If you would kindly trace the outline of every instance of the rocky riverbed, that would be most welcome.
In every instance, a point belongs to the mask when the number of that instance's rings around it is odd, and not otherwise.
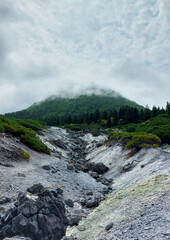
[[[53,127],[49,127],[37,135],[51,148],[52,152],[51,156],[41,153],[37,153],[21,143],[18,139],[3,133],[0,134],[0,214],[2,219],[7,210],[14,206],[20,195],[35,184],[41,183],[47,191],[52,191],[56,189],[62,189],[63,201],[65,206],[68,225],[66,234],[69,239],[89,240],[134,239],[170,239],[169,227],[170,223],[170,153],[164,149],[143,149],[137,153],[124,148],[120,142],[108,142],[108,134],[105,132],[94,136],[87,131],[82,131],[76,132],[64,129]],[[20,148],[30,154],[31,158],[27,160],[22,159],[19,153]],[[18,235],[29,237],[22,232]],[[35,236],[28,236],[35,240]],[[47,239],[42,237],[40,239]]]

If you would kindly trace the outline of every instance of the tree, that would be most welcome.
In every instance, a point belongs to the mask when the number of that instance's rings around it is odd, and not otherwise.
[[[152,117],[156,117],[159,113],[158,112],[159,110],[155,107],[157,106],[153,106],[151,115]]]
[[[107,127],[110,128],[111,126],[111,121],[110,116],[107,120]]]
[[[151,111],[148,106],[147,104],[144,111],[144,119],[145,121],[149,119],[151,116]]]
[[[170,116],[170,103],[168,102],[167,101],[166,110],[167,111],[169,118]]]

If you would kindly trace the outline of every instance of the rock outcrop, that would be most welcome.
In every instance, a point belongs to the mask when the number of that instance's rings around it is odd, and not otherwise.
[[[37,184],[28,189],[26,193],[20,193],[14,207],[8,210],[0,221],[0,240],[4,239],[6,237],[12,237],[17,236],[27,237],[33,240],[60,240],[65,234],[67,223],[67,219],[65,215],[65,208],[62,199],[62,189],[57,189],[52,191],[46,190],[41,184]],[[13,239],[18,239],[17,237]]]
[[[0,134],[0,147],[7,149],[9,151],[14,151],[13,146],[15,145],[17,150],[22,148],[32,156],[28,161],[17,161],[17,159],[11,159],[13,155],[4,154],[2,163],[8,164],[11,163],[14,167],[8,167],[5,165],[0,164],[0,240],[4,239],[19,240],[41,239],[44,240],[53,239],[57,240],[64,236],[63,240],[131,240],[140,239],[151,240],[163,240],[170,239],[169,225],[170,193],[170,153],[164,149],[159,148],[155,149],[142,149],[135,153],[130,150],[125,149],[120,142],[108,142],[107,135],[104,131],[98,136],[93,136],[90,132],[86,131],[75,132],[65,129],[51,127],[44,130],[39,136],[45,144],[46,143],[52,152],[51,156],[33,151],[23,144],[10,136]],[[11,208],[14,200],[20,191],[25,192],[27,188],[26,194],[20,193],[14,208]],[[65,203],[66,213],[64,209],[61,189],[63,189],[63,196]],[[58,189],[55,191],[49,191],[45,189]],[[68,225],[66,235],[65,233],[68,218]],[[40,182],[43,184],[33,185]]]
[[[102,174],[108,171],[109,169],[107,166],[100,162],[101,163],[92,163],[94,162],[90,163],[87,165],[88,170],[94,171],[95,172],[99,174]]]

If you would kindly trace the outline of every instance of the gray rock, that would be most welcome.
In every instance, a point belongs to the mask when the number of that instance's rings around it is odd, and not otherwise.
[[[74,204],[72,200],[71,199],[67,199],[66,201],[65,199],[65,204],[70,207],[73,208],[74,206]]]
[[[87,196],[93,195],[93,192],[89,190],[87,190],[86,193]]]
[[[88,200],[85,205],[88,209],[89,208],[97,207],[99,204],[98,200],[94,199],[96,200]]]
[[[74,170],[74,166],[72,164],[68,164],[67,167],[67,169],[71,171]]]
[[[35,184],[31,187],[26,189],[28,190],[27,191],[33,194],[42,193],[40,192],[44,191],[44,187],[40,184]]]
[[[113,223],[109,223],[111,224],[108,224],[105,228],[106,231],[108,231],[113,227]]]
[[[48,171],[51,170],[51,166],[49,165],[43,165],[42,167],[43,169]]]
[[[61,240],[75,240],[75,238],[71,237],[65,237]]]
[[[11,237],[19,235],[33,239],[41,240],[56,240],[56,239],[60,240],[65,234],[66,228],[68,221],[65,215],[65,210],[64,205],[62,201],[62,190],[60,189],[55,190],[51,191],[45,190],[41,184],[37,184],[30,188],[28,188],[29,192],[38,194],[37,195],[33,195],[29,193],[19,194],[19,198],[14,208],[9,209],[5,214],[0,223],[0,240],[4,239],[6,237]]]
[[[67,148],[65,144],[65,143],[58,139],[57,140],[53,140],[52,143],[62,149],[67,150]]]
[[[108,171],[109,169],[107,166],[102,163],[90,163],[87,165],[89,170],[96,172],[99,174],[102,174]]]
[[[97,172],[93,172],[90,174],[94,179],[98,179],[99,178],[99,174]]]
[[[0,198],[0,204],[2,204],[7,203],[11,201],[11,199],[7,197],[3,198]]]
[[[69,225],[72,226],[78,225],[79,221],[81,220],[81,216],[79,215],[72,215],[74,216],[70,216],[68,220],[69,220]]]

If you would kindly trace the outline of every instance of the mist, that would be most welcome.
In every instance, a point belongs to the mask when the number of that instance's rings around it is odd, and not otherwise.
[[[93,0],[64,0],[60,1],[50,0],[28,0],[0,0],[0,82],[1,90],[0,99],[1,103],[0,108],[0,114],[24,109],[37,101],[39,101],[51,95],[72,96],[84,94],[86,89],[90,92],[89,86],[96,86],[100,89],[105,88],[112,89],[124,96],[144,106],[147,104],[151,107],[154,105],[162,107],[169,101],[170,83],[169,79],[170,71],[170,4],[169,0]]]

